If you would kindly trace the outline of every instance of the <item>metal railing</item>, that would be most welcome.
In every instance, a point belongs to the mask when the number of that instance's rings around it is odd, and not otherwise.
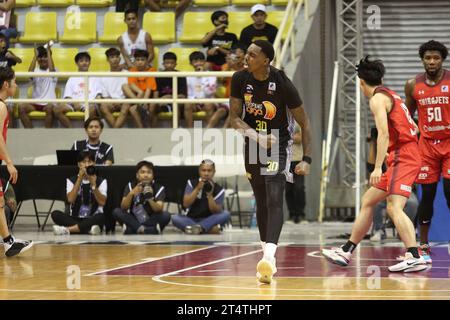
[[[284,17],[281,23],[276,37],[274,43],[275,57],[272,63],[276,68],[280,68],[282,66],[286,53],[290,47],[291,60],[294,60],[295,56],[295,35],[294,31],[295,23],[295,19],[298,15],[303,5],[304,7],[305,19],[309,19],[308,8],[308,0],[289,0],[286,8]],[[287,27],[287,34],[284,43],[282,43],[282,39],[284,32]],[[288,22],[291,17],[292,21],[290,25],[288,25]]]
[[[55,104],[66,103],[82,103],[86,106],[90,104],[122,103],[149,104],[147,103],[167,104],[171,103],[173,108],[173,118],[172,120],[173,128],[178,128],[178,122],[179,104],[216,103],[229,103],[229,98],[186,99],[178,98],[178,78],[183,77],[216,77],[220,78],[231,77],[235,71],[217,72],[210,71],[198,72],[187,72],[177,71],[171,72],[167,71],[158,71],[156,72],[16,72],[16,78],[47,77],[84,77],[84,99],[39,99],[39,103],[51,103]],[[89,99],[89,79],[94,77],[159,77],[172,78],[172,98],[167,98],[163,99],[159,98],[139,99]],[[36,99],[20,99],[8,99],[7,102],[16,103],[36,103]],[[89,118],[89,108],[85,107],[85,119]]]

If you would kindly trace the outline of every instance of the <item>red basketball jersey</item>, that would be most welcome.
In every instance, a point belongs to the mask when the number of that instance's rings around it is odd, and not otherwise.
[[[444,70],[443,78],[435,86],[430,86],[425,82],[426,76],[425,72],[416,76],[416,82],[413,93],[413,97],[417,105],[419,120],[419,126],[421,134],[424,138],[438,140],[450,138],[450,73],[448,70]]]
[[[391,98],[392,102],[392,106],[391,110],[388,114],[388,118],[389,140],[388,152],[397,149],[402,145],[406,143],[413,142],[417,142],[417,136],[415,128],[414,123],[406,106],[400,96],[399,96],[393,91],[385,87],[376,87],[374,94],[379,93],[385,94]]]
[[[7,133],[9,122],[9,114],[8,110],[6,110],[6,117],[2,125],[2,135],[5,142],[6,144],[7,137]],[[5,103],[2,100],[0,103],[0,108],[4,108],[7,109],[7,108]]]

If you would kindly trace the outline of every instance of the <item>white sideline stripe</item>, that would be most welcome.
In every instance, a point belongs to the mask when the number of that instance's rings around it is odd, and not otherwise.
[[[84,276],[91,276],[96,275],[102,273],[108,272],[125,268],[139,265],[158,260],[161,260],[175,257],[200,251],[210,249],[216,247],[214,246],[207,246],[209,247],[197,249],[184,252],[162,257],[154,258],[150,257],[141,259],[145,261],[142,261],[137,263],[129,264],[122,266],[114,268],[104,270],[95,272],[94,273],[90,273]],[[150,261],[149,262],[150,259],[154,259]]]

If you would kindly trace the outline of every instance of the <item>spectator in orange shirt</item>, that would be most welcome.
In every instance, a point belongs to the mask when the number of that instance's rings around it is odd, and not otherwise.
[[[123,91],[128,98],[135,99],[150,99],[152,96],[156,98],[155,92],[157,91],[156,81],[154,77],[128,77],[128,84],[123,85]],[[156,71],[156,69],[149,67],[147,63],[149,54],[147,50],[136,50],[134,54],[135,62],[135,67],[130,68],[130,72],[145,72]],[[143,109],[144,112],[152,112],[156,107],[156,105],[152,103],[150,104],[132,105],[130,108],[130,112],[138,128],[144,128],[139,109]]]

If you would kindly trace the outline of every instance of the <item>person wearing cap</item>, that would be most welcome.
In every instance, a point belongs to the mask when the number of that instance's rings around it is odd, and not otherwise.
[[[230,120],[231,126],[244,136],[245,142],[244,154],[246,175],[252,187],[256,202],[256,214],[263,256],[257,265],[257,279],[263,283],[271,283],[273,275],[277,272],[275,256],[283,222],[283,197],[286,181],[293,184],[293,173],[300,175],[308,175],[310,171],[312,149],[311,144],[312,136],[310,122],[304,106],[297,89],[284,72],[270,65],[275,55],[273,46],[267,41],[257,40],[249,46],[245,58],[246,70],[238,71],[233,74],[231,85],[230,108]],[[295,121],[299,124],[302,134],[303,155],[301,160],[291,171],[292,151],[294,136]]]
[[[272,44],[274,43],[278,30],[278,28],[266,22],[267,17],[266,8],[263,4],[257,4],[251,7],[251,16],[254,22],[254,23],[244,28],[241,33],[239,41],[243,43],[247,48],[256,40],[264,40],[268,41]]]

